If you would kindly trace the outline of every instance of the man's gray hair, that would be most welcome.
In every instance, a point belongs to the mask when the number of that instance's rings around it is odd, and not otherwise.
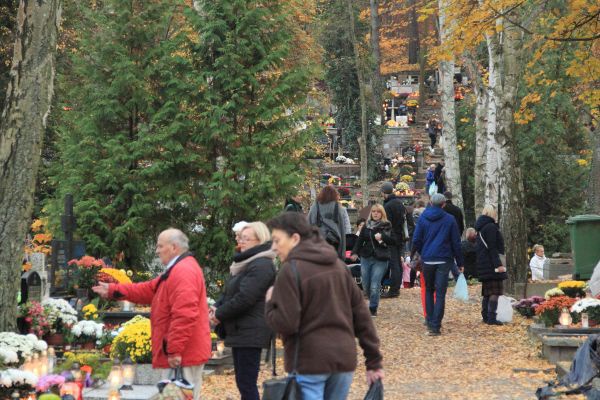
[[[175,228],[169,228],[161,233],[161,235],[164,235],[168,242],[173,244],[185,252],[189,250],[189,240],[187,236],[180,230]]]
[[[446,201],[446,197],[442,194],[438,193],[435,193],[431,198],[431,203],[433,206],[437,206],[439,207],[443,205]]]

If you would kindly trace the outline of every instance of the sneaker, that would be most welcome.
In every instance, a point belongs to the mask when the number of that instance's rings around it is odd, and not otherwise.
[[[375,308],[369,308],[370,313],[372,317],[377,317],[377,309]]]
[[[381,295],[381,298],[394,298],[399,297],[400,294],[399,291],[389,291]]]
[[[487,324],[490,325],[502,326],[505,324],[499,321],[495,320],[493,321],[488,321]]]
[[[439,336],[441,335],[441,331],[439,330],[435,330],[431,329],[427,331],[427,335],[430,336]]]

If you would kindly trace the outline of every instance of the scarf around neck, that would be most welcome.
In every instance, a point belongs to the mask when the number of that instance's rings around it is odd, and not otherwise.
[[[230,272],[233,277],[245,271],[249,263],[259,258],[268,258],[272,260],[276,259],[276,255],[271,249],[267,249],[256,254],[248,258],[238,261],[234,261],[230,266]]]
[[[377,221],[370,219],[369,219],[366,224],[367,228],[373,230],[373,229],[382,228],[386,228],[388,223],[388,222],[383,221],[381,220]]]

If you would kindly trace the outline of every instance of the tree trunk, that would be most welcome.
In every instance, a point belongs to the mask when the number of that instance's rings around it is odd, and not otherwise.
[[[347,0],[350,26],[350,36],[353,46],[359,87],[361,111],[361,135],[358,141],[360,153],[361,179],[361,189],[363,194],[362,198],[363,206],[367,206],[369,198],[368,175],[367,147],[368,133],[367,110],[367,103],[366,99],[364,75],[361,62],[359,45],[356,37],[354,17],[355,17],[352,0]]]
[[[460,164],[457,143],[455,116],[454,67],[454,60],[450,61],[441,61],[439,65],[441,89],[441,108],[443,128],[440,141],[444,151],[446,186],[453,193],[452,200],[455,205],[462,208],[463,204],[460,171]],[[443,0],[439,1],[439,16],[440,38],[442,45],[446,39],[448,29],[443,11],[447,6]]]
[[[372,87],[373,89],[372,104],[373,109],[377,111],[381,119],[381,123],[383,126],[385,119],[385,112],[382,106],[383,98],[383,89],[384,87],[381,75],[381,61],[380,38],[380,27],[379,4],[379,0],[370,0],[371,39],[371,45],[374,65],[373,72],[373,78]]]
[[[57,39],[60,22],[60,0],[20,0],[16,24],[17,30],[11,72],[4,109],[0,121],[0,279],[3,283],[0,287],[0,331],[14,330],[16,326],[16,299],[20,284],[21,263],[23,255],[23,240],[26,235],[33,207],[33,199],[36,181],[41,155],[42,143],[52,100],[55,69],[55,59]]]
[[[600,134],[597,130],[590,133],[593,143],[593,151],[591,167],[589,179],[588,192],[588,209],[590,213],[600,215]]]
[[[475,153],[474,174],[474,213],[476,216],[480,214],[485,204],[485,181],[486,159],[487,124],[488,102],[488,94],[479,69],[479,65],[473,54],[466,54],[464,58],[464,65],[466,66],[467,72],[472,83],[476,99],[476,106],[475,129],[476,133],[475,142],[476,149]]]
[[[499,95],[497,137],[500,148],[500,155],[501,165],[499,177],[501,200],[501,217],[500,222],[501,230],[505,238],[507,266],[509,277],[507,291],[514,293],[514,282],[525,282],[527,277],[527,227],[524,215],[524,207],[525,203],[523,181],[518,159],[518,148],[514,126],[514,113],[517,105],[519,80],[523,70],[523,63],[521,58],[522,36],[520,29],[511,24],[505,24],[503,29],[502,58],[502,90]]]
[[[498,94],[500,91],[500,68],[499,61],[501,57],[497,36],[486,35],[486,40],[488,49],[489,63],[488,69],[489,73],[488,80],[488,92],[487,96],[488,102],[486,135],[486,148],[485,152],[486,156],[485,183],[485,204],[491,205],[498,209],[499,190],[498,179],[500,173],[499,154],[499,150],[496,136],[497,120]]]

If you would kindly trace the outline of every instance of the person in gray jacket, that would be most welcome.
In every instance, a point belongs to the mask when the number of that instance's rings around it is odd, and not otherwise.
[[[332,185],[328,185],[323,187],[318,195],[316,200],[311,207],[308,216],[308,220],[311,225],[318,227],[323,238],[336,249],[338,255],[341,259],[345,259],[346,243],[346,239],[345,235],[352,233],[349,217],[345,208],[339,202],[340,197],[336,188]]]

